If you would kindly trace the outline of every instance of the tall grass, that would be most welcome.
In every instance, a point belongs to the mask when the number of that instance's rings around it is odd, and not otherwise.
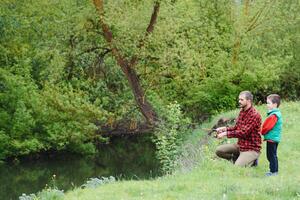
[[[265,177],[264,175],[268,170],[268,164],[265,153],[265,144],[263,144],[262,154],[261,154],[258,167],[254,168],[239,168],[224,160],[218,159],[214,154],[214,150],[219,143],[226,142],[235,142],[231,140],[225,140],[225,141],[208,138],[207,145],[199,142],[204,137],[205,133],[201,128],[208,128],[212,126],[220,116],[232,116],[236,115],[238,111],[229,112],[215,117],[212,121],[202,125],[199,129],[195,130],[186,142],[184,146],[184,155],[180,160],[180,167],[174,174],[151,180],[129,181],[118,181],[113,183],[100,186],[95,189],[77,189],[66,194],[64,199],[71,200],[85,200],[102,199],[113,200],[117,199],[130,200],[140,199],[151,200],[195,199],[226,199],[230,200],[240,199],[244,200],[249,199],[267,200],[280,199],[300,199],[300,102],[282,103],[281,109],[284,121],[282,141],[278,147],[279,167],[279,175],[272,177]],[[265,106],[260,106],[259,109],[263,116],[266,111]]]

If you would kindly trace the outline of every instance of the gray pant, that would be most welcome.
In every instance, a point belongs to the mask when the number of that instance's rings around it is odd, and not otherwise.
[[[240,152],[239,150],[239,146],[236,144],[225,144],[217,147],[216,151],[216,155],[219,157],[226,159],[233,162],[235,165],[239,166],[243,166],[243,167],[252,165],[255,160],[259,158],[260,153],[259,153],[255,151],[250,151]]]

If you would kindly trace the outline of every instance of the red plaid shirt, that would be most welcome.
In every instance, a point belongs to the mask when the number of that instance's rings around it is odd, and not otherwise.
[[[250,107],[249,109],[245,111],[241,110],[237,119],[236,125],[233,127],[228,127],[227,130],[227,137],[230,138],[238,138],[238,143],[237,143],[239,147],[241,152],[248,151],[253,151],[260,152],[261,146],[261,142],[262,142],[260,133],[261,127],[261,117],[257,110],[253,107]]]

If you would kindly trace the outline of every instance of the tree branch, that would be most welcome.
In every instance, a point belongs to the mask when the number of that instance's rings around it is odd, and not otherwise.
[[[100,46],[94,46],[96,47],[91,47],[77,54],[76,56],[80,56],[86,53],[89,53],[94,51],[100,49],[104,51],[104,55],[111,51],[110,49]]]
[[[153,8],[153,12],[148,26],[146,30],[146,32],[145,36],[146,36],[153,32],[155,23],[156,23],[159,10],[160,6],[159,2],[157,1],[156,1]]]
[[[262,19],[262,15],[264,11],[268,9],[267,3],[265,3],[263,7],[258,11],[257,12],[252,18],[249,22],[250,23],[245,32],[246,33],[247,33],[254,29],[259,25],[262,23],[258,23],[258,21],[261,17]],[[271,4],[272,3],[268,4],[271,5]]]
[[[100,18],[99,23],[100,21],[101,30],[102,28],[104,38],[107,42],[111,49],[112,53],[116,59],[118,64],[121,66],[128,66],[128,63],[123,57],[119,51],[113,44],[113,35],[108,25],[105,23],[104,18],[104,11],[103,0],[93,0],[93,2],[98,12]],[[124,72],[124,68],[122,67],[121,68]]]
[[[113,35],[109,27],[105,22],[104,17],[104,9],[103,0],[92,0],[98,12],[100,17],[99,21],[102,29],[104,38],[107,42],[112,52],[112,54],[115,58],[118,64],[125,75],[128,81],[134,95],[136,102],[140,109],[140,110],[146,119],[149,124],[153,125],[157,119],[157,115],[152,106],[145,98],[143,88],[142,88],[137,74],[133,67],[137,60],[134,56],[130,61],[125,58],[121,53],[119,49],[113,44]],[[157,1],[154,7],[154,11],[151,18],[150,23],[147,29],[149,32],[153,31],[153,27],[156,21],[159,5]]]
[[[157,0],[154,4],[153,10],[150,21],[146,30],[145,35],[139,42],[138,47],[139,48],[141,48],[144,44],[145,39],[149,34],[153,32],[154,28],[154,26],[156,23],[158,14],[160,7],[160,5],[158,1]]]
[[[145,35],[139,42],[137,47],[139,48],[137,49],[141,49],[144,45],[145,40],[149,34],[153,32],[154,28],[154,26],[156,23],[158,14],[160,7],[160,3],[157,1],[155,1],[154,5],[153,10],[150,21],[146,30]],[[131,66],[134,66],[136,63],[138,59],[137,56],[133,56],[131,60],[130,61]]]

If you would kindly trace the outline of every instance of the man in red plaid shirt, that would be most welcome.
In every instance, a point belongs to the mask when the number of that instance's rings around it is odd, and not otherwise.
[[[238,138],[237,144],[226,144],[218,146],[216,150],[216,155],[222,158],[232,161],[235,165],[240,166],[250,166],[256,162],[260,154],[261,144],[262,140],[261,139],[260,131],[261,127],[261,117],[257,110],[252,106],[253,99],[253,95],[248,91],[242,91],[239,96],[239,106],[241,109],[238,117],[235,126],[231,127],[221,127],[217,129],[218,134],[216,135],[219,139],[224,137],[231,138]]]

